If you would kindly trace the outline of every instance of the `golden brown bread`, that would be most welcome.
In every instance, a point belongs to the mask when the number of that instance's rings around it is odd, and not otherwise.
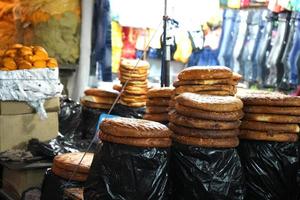
[[[147,100],[146,105],[149,106],[168,106],[169,104],[170,98],[150,98],[148,99]]]
[[[177,94],[181,94],[185,92],[189,92],[194,93],[208,91],[222,91],[235,92],[235,86],[231,85],[190,85],[186,86],[180,86],[175,89],[175,93]]]
[[[168,87],[164,87],[162,88],[153,88],[148,91],[147,96],[147,97],[152,98],[158,98],[163,97],[170,98],[173,94],[173,92],[174,88]]]
[[[194,67],[190,67],[183,70],[178,74],[178,79],[181,80],[191,80],[208,79],[212,79],[231,78],[232,76],[232,70],[231,72],[230,68],[221,66],[192,66]]]
[[[267,132],[262,131],[258,131],[248,130],[245,130],[247,129],[239,131],[241,132],[239,137],[240,139],[257,140],[267,141],[282,142],[294,142],[298,141],[298,136],[297,134],[289,133],[281,133],[271,134]]]
[[[109,110],[110,109],[112,105],[109,104],[95,103],[89,101],[81,100],[80,102],[82,105],[90,108],[99,109]]]
[[[155,122],[147,120],[128,118],[119,117],[117,118],[110,119],[106,119],[100,124],[100,128],[104,133],[116,136],[123,137],[139,137],[144,138],[149,137],[153,138],[160,137],[158,138],[170,137],[171,135],[171,131],[164,125],[157,122]]]
[[[168,108],[170,107],[166,106],[147,106],[146,109],[146,113],[152,114],[154,113],[158,114],[159,113],[168,113]]]
[[[68,170],[60,168],[54,164],[53,164],[51,168],[51,169],[54,174],[67,180],[70,180],[68,179],[75,181],[83,182],[87,180],[88,174],[89,173],[78,173],[80,172],[73,173],[73,171],[72,170]]]
[[[103,89],[91,88],[90,88],[84,91],[85,95],[89,96],[93,96],[108,97],[116,98],[119,94],[120,93],[114,90]]]
[[[163,122],[167,122],[168,120],[168,114],[167,112],[165,113],[146,113],[143,117],[143,119],[150,120],[150,121]]]
[[[299,116],[300,114],[300,107],[288,107],[270,106],[246,106],[242,109],[246,112],[249,113],[259,113],[272,114],[289,115],[294,115]]]
[[[81,99],[81,101],[86,101],[99,104],[107,104],[112,105],[114,102],[116,98],[110,97],[93,96],[86,95],[88,96],[83,96]]]
[[[246,113],[244,117],[245,120],[256,121],[266,122],[281,123],[285,123],[299,124],[300,122],[300,116],[285,115],[269,114],[251,113]]]
[[[173,85],[175,87],[177,87],[185,85],[237,85],[238,83],[237,81],[233,81],[233,80],[229,78],[225,78],[223,79],[212,79],[194,80],[188,80],[182,81],[184,80],[179,81],[179,80],[174,82]]]
[[[123,97],[121,97],[120,102],[119,100],[120,104],[130,107],[136,107],[134,108],[143,107],[146,105],[146,102],[141,100],[142,101],[137,100],[136,102],[129,102],[128,100],[128,102],[123,99]]]
[[[296,124],[281,124],[277,123],[261,122],[254,121],[242,120],[242,125],[241,123],[240,129],[254,130],[259,131],[266,131],[270,133],[272,133],[272,131],[277,132],[297,133],[300,131],[299,126]]]

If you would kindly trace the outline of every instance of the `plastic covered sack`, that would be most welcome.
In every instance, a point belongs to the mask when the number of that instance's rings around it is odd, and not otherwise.
[[[170,149],[168,148],[141,148],[120,144],[116,144],[107,142],[103,142],[103,146],[99,146],[97,153],[96,152],[91,166],[89,176],[85,184],[84,193],[84,199],[87,200],[162,200],[168,199],[168,178],[169,174],[168,172]]]
[[[145,107],[135,108],[130,107],[120,104],[116,104],[111,114],[117,115],[121,117],[135,118],[139,119],[143,119],[143,117],[145,113],[146,108]]]
[[[244,170],[246,181],[246,194],[245,199],[248,200],[256,199],[263,200],[284,200],[282,199],[296,200],[299,195],[300,189],[297,183],[297,172],[299,169],[299,143],[268,142],[241,140],[238,150]]]
[[[69,98],[64,97],[60,99],[60,104],[59,123],[59,132],[63,135],[70,135],[75,133],[81,121],[81,105],[77,102],[75,102]]]
[[[172,150],[171,165],[172,200],[198,200],[202,199],[209,200],[240,200],[244,199],[244,180],[242,168],[239,156],[235,148],[223,149],[202,148],[195,146],[190,146],[177,143],[173,143]]]

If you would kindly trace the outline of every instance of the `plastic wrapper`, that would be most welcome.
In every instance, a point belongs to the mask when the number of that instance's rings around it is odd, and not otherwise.
[[[112,114],[119,115],[117,116],[124,117],[133,118],[142,119],[145,113],[145,107],[135,108],[130,107],[120,104],[116,104],[113,110],[112,109]]]
[[[240,200],[244,199],[244,181],[243,172],[239,156],[235,148],[223,149],[204,148],[173,143],[172,150],[172,155],[170,164],[171,168],[172,196],[172,200],[191,200],[195,199],[216,200]]]
[[[85,184],[84,193],[84,200],[102,200],[106,199],[117,200],[163,200],[168,199],[168,172],[170,149],[168,148],[140,148],[126,145],[104,142],[102,147],[100,146],[95,154],[88,178]]]
[[[50,69],[47,68],[43,69],[22,70],[8,71],[0,71],[0,101],[25,101],[35,108],[37,112],[42,118],[46,118],[46,112],[43,105],[45,99],[55,97],[60,95],[62,91],[63,87],[58,77],[58,69]]]
[[[69,64],[67,63],[74,64],[78,62],[80,49],[80,12],[81,14],[80,6],[81,0],[34,0],[36,1],[28,0],[20,0],[20,5],[17,10],[20,15],[23,30],[19,30],[24,32],[24,37],[23,39],[25,44],[36,44],[44,47],[48,52],[51,57],[55,57],[60,63]]]
[[[42,185],[42,191],[41,200],[64,200],[64,189],[67,188],[78,187],[82,187],[82,183],[75,181],[69,181],[61,178],[55,175],[51,170],[52,169],[48,169],[45,174],[44,177],[44,179]]]
[[[59,123],[59,130],[62,135],[70,135],[74,134],[77,130],[80,123],[82,119],[81,118],[81,105],[78,103],[68,98],[64,97],[65,98],[61,98],[60,103]]]
[[[246,182],[246,194],[245,199],[273,200],[294,199],[299,199],[299,195],[300,189],[297,183],[297,172],[299,169],[299,143],[266,142],[242,140],[239,145],[238,150],[244,170]]]

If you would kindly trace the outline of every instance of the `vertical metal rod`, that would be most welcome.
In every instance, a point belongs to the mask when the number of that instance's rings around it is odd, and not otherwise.
[[[167,29],[167,23],[168,19],[167,14],[167,0],[165,0],[164,3],[164,11],[163,22],[164,20],[163,29],[163,37],[162,54],[161,71],[161,87],[162,87],[166,86],[166,82],[167,82],[166,78],[167,74],[167,65],[166,60],[167,56],[166,54],[167,48],[166,39],[167,33],[166,35]]]

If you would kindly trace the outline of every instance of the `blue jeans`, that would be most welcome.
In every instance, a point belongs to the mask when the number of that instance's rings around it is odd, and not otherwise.
[[[218,65],[217,57],[218,53],[218,51],[217,50],[213,50],[207,47],[203,48],[204,49],[194,51],[190,57],[188,62],[188,66],[213,66]]]

